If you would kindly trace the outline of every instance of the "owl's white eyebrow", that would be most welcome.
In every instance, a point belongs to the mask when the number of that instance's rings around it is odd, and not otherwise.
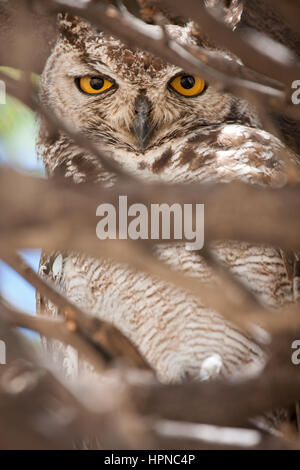
[[[67,77],[74,78],[78,77],[79,76],[97,76],[105,73],[102,71],[91,68],[80,68],[76,69],[75,67],[75,70],[70,71],[72,72],[67,73]]]
[[[91,60],[84,59],[80,56],[74,56],[73,54],[68,62],[69,65],[71,61],[72,65],[67,67],[66,74],[67,77],[74,78],[79,76],[90,75],[98,75],[104,72],[105,69],[107,68],[105,64],[100,61],[98,57],[96,61],[91,58]],[[99,68],[104,69],[100,71]]]
[[[98,68],[82,64],[78,65],[75,64],[71,71],[68,71],[67,76],[67,77],[74,78],[80,76],[95,75],[93,76],[103,75],[107,75],[111,76],[110,71],[107,66],[103,63],[101,63],[101,65],[104,67]]]

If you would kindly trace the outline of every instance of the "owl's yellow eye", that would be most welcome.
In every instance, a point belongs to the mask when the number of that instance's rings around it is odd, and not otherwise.
[[[206,82],[202,79],[196,76],[188,75],[179,75],[170,82],[170,86],[176,91],[180,94],[188,97],[192,97],[202,94],[206,89]]]
[[[104,92],[111,88],[114,84],[114,83],[103,77],[80,77],[82,78],[78,79],[78,84],[80,88],[84,93],[91,94],[99,94]]]

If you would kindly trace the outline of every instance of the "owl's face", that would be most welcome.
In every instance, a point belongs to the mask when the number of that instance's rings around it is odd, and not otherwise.
[[[95,142],[103,142],[108,146],[129,150],[135,153],[144,153],[172,139],[186,135],[202,126],[208,126],[232,120],[234,112],[238,114],[239,103],[236,98],[219,90],[213,84],[207,83],[202,79],[165,62],[142,51],[130,49],[118,40],[107,36],[81,21],[69,20],[65,18],[62,22],[61,36],[48,62],[42,78],[42,100],[53,107],[60,116],[68,120],[72,127],[81,131]],[[170,25],[167,30],[171,36],[186,44],[195,44],[191,26],[182,27]],[[160,33],[159,27],[146,25],[155,35]]]

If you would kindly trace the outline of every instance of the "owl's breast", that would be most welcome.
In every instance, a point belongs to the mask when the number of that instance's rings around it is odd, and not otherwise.
[[[97,260],[80,255],[68,254],[63,257],[59,254],[52,262],[56,280],[69,298],[89,313],[113,323],[125,333],[137,346],[149,362],[156,370],[160,379],[166,382],[176,382],[188,377],[200,380],[207,378],[207,365],[212,361],[218,373],[225,376],[244,372],[246,367],[253,365],[262,365],[264,361],[264,353],[251,338],[193,296],[171,285],[149,276],[145,273],[135,271],[107,260]],[[214,249],[217,256],[268,305],[273,306],[291,299],[291,285],[286,277],[282,260],[276,250],[232,242],[231,244],[216,244]],[[157,252],[160,258],[172,267],[205,282],[209,282],[215,285],[216,293],[219,288],[210,269],[199,255],[186,249],[184,245],[176,246],[159,246]],[[56,273],[60,266],[60,274]]]

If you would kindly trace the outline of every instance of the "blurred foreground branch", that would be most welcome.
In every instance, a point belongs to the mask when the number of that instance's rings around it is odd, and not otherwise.
[[[21,80],[13,80],[0,71],[0,78],[6,82],[8,92],[47,120],[50,132],[68,134],[75,144],[91,153],[105,169],[118,177],[118,184],[111,189],[98,185],[72,185],[60,180],[47,181],[20,174],[4,168],[0,168],[0,257],[60,310],[61,319],[28,316],[0,299],[0,323],[1,339],[7,346],[7,365],[0,368],[0,448],[70,448],[77,442],[89,441],[86,446],[110,449],[164,448],[236,448],[299,449],[300,441],[292,426],[277,437],[261,433],[256,418],[275,408],[290,407],[300,398],[300,381],[296,366],[291,360],[291,343],[300,336],[299,303],[278,308],[276,314],[270,312],[249,289],[239,282],[212,255],[210,247],[217,240],[235,240],[274,246],[287,251],[300,251],[300,183],[280,189],[266,189],[239,183],[174,185],[141,181],[124,170],[87,139],[71,129],[50,110],[42,107],[28,78],[31,71],[40,73],[57,33],[55,26],[56,16],[62,10],[86,19],[103,30],[118,37],[130,46],[143,49],[219,85],[224,89],[257,104],[264,123],[280,136],[268,113],[300,119],[300,108],[290,104],[291,83],[300,78],[300,68],[297,53],[294,14],[299,13],[299,2],[274,2],[276,10],[282,13],[293,30],[278,27],[273,35],[270,24],[279,24],[277,17],[264,26],[263,19],[255,26],[255,4],[264,11],[269,0],[258,3],[245,0],[245,17],[234,31],[229,26],[231,1],[226,3],[226,18],[216,15],[218,8],[206,8],[203,1],[189,0],[185,2],[166,0],[151,2],[160,5],[159,10],[148,7],[148,0],[141,0],[143,12],[154,25],[146,26],[122,7],[118,9],[98,1],[86,2],[83,9],[77,3],[51,0],[0,1],[0,64],[19,68],[25,72]],[[49,250],[73,250],[122,263],[188,292],[253,335],[255,341],[268,351],[265,369],[259,368],[229,382],[160,384],[137,349],[115,326],[90,316],[60,293],[55,286],[41,278],[16,253],[16,249],[37,247]],[[118,206],[119,196],[127,194],[128,204],[141,203],[149,209],[150,204],[205,204],[205,239],[209,248],[200,253],[213,271],[218,287],[173,271],[155,257],[154,248],[158,241],[98,240],[96,234],[96,210],[99,204],[108,203]],[[35,352],[15,330],[20,327],[30,329],[71,346],[99,373],[81,383],[65,384],[57,371],[51,372],[36,356]],[[164,22],[166,16],[177,22],[193,19],[199,44],[203,34],[241,60],[235,61],[217,52],[198,46],[186,47],[169,37]],[[299,260],[296,256],[293,275],[295,291],[300,278]],[[236,1],[237,10],[231,22],[235,27],[243,10]],[[269,42],[263,33],[269,33],[277,42]],[[297,164],[290,171],[297,175]],[[164,4],[170,8],[165,15]],[[288,162],[288,154],[281,157]]]

